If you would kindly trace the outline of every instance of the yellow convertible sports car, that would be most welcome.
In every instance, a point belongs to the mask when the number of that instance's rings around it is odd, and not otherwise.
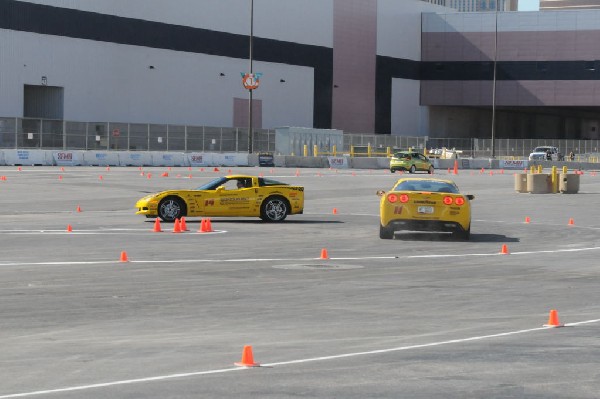
[[[304,198],[304,188],[300,186],[293,186],[267,178],[244,175],[231,175],[215,179],[195,189],[165,191],[149,195],[136,202],[137,213],[150,218],[159,217],[164,221],[171,222],[183,216],[195,217],[218,216],[230,216],[259,217],[265,221],[272,222],[283,221],[289,214],[303,214]]]
[[[428,178],[402,178],[397,181],[390,192],[378,191],[380,197],[380,239],[392,239],[396,230],[429,231],[452,232],[454,237],[467,240],[470,238],[471,215],[471,208],[470,201],[474,199],[474,195],[462,195],[453,181],[444,179]]]

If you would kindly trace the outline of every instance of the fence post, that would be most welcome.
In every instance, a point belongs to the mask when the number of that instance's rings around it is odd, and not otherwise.
[[[333,156],[337,156],[337,149],[335,143],[332,147],[332,154]]]
[[[314,144],[316,145],[313,145],[313,156],[316,157],[318,156],[318,145]]]
[[[367,155],[370,159],[372,151],[371,149],[371,145],[372,144],[368,143],[367,148]]]
[[[309,145],[305,144],[303,146],[303,156],[306,157],[308,156],[308,146]]]

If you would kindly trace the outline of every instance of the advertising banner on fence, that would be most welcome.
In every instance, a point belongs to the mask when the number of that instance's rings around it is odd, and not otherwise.
[[[524,169],[528,167],[528,161],[526,160],[500,160],[500,168],[509,169]]]
[[[83,151],[58,151],[52,153],[53,157],[54,164],[60,166],[78,166],[83,164]]]
[[[332,168],[343,169],[348,168],[348,161],[347,157],[337,157],[329,156],[328,158],[329,166]]]

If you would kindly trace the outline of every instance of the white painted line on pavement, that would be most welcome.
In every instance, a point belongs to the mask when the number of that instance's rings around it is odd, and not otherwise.
[[[556,327],[539,327],[533,328],[473,337],[406,346],[375,350],[370,351],[354,352],[342,354],[270,363],[262,363],[261,367],[270,367],[339,359],[353,357],[387,353],[440,346],[509,336],[534,332],[552,329]],[[0,395],[0,399],[16,398],[58,393],[63,392],[77,391],[122,385],[150,382],[173,379],[212,374],[219,374],[243,370],[247,369],[244,367],[231,368],[173,374],[135,379],[123,380],[101,383],[60,388],[4,395]],[[573,326],[600,322],[600,319],[597,319],[565,324],[565,326]]]

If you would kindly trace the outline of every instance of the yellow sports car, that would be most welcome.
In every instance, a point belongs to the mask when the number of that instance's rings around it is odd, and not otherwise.
[[[289,214],[302,214],[304,205],[304,188],[300,186],[293,186],[267,178],[244,175],[231,175],[215,179],[195,189],[165,191],[149,195],[136,202],[137,213],[150,218],[159,217],[164,221],[171,222],[183,216],[195,217],[216,216],[230,216],[259,217],[265,221],[272,222],[283,221]]]
[[[467,240],[470,238],[471,217],[471,208],[470,201],[474,199],[474,195],[462,195],[453,181],[444,179],[428,178],[402,178],[397,181],[390,192],[378,191],[380,197],[380,239],[392,239],[396,230],[431,231],[452,232],[454,237]]]

